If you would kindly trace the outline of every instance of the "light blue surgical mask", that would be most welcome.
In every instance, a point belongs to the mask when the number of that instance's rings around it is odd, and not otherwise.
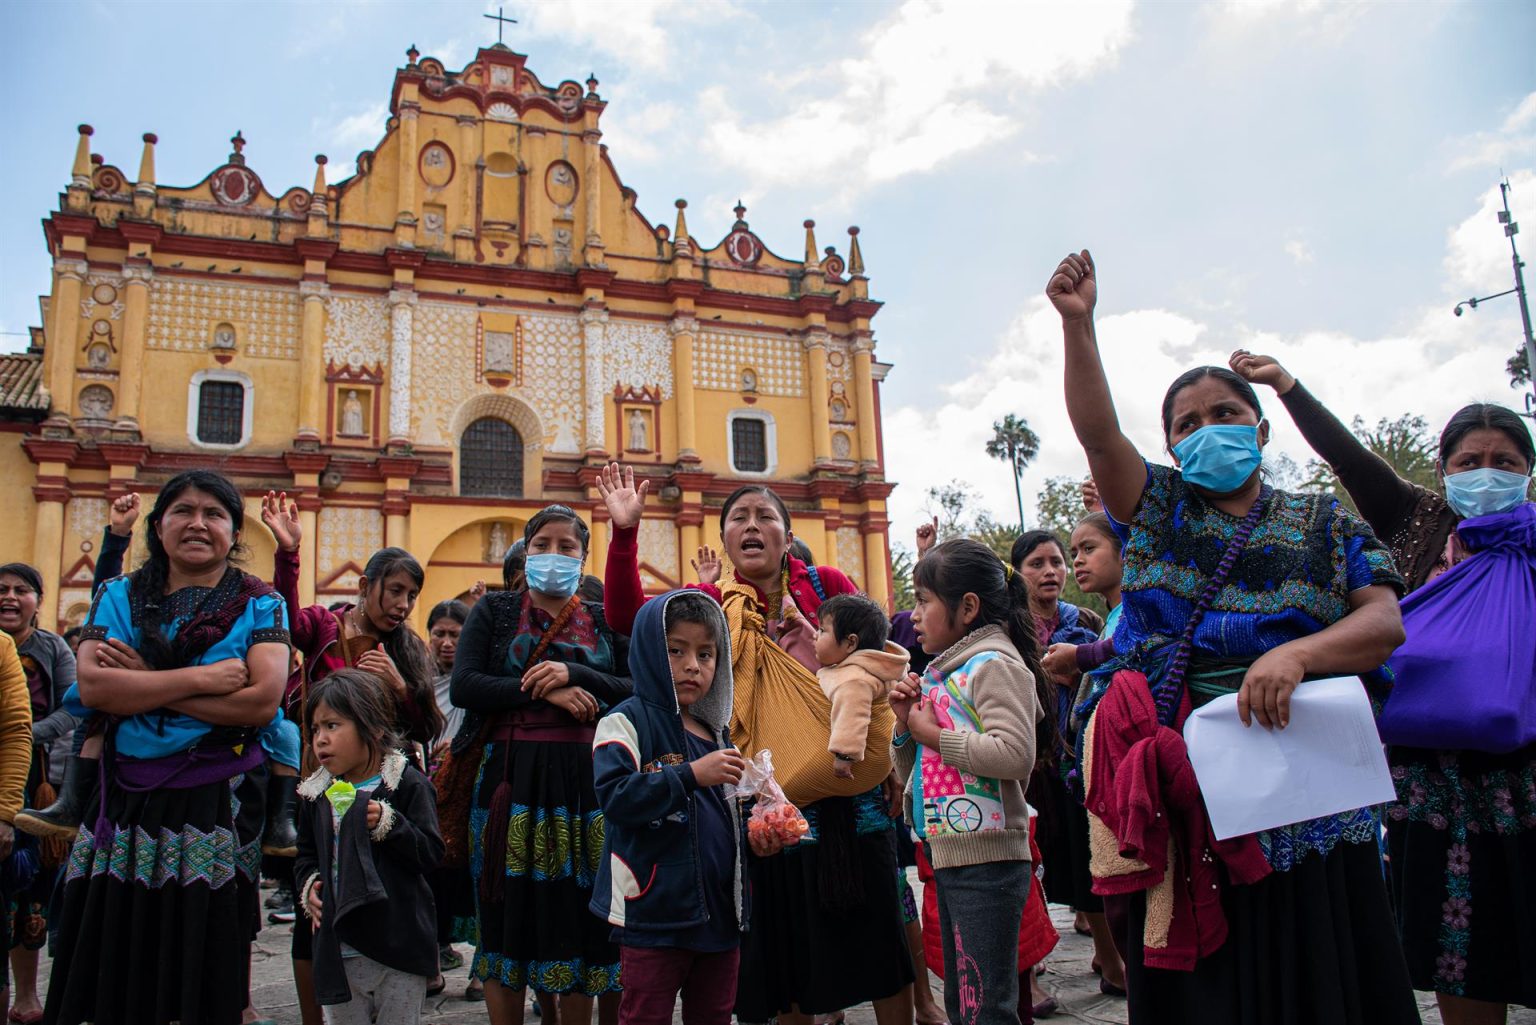
[[[1530,476],[1492,468],[1477,468],[1446,476],[1444,480],[1446,499],[1455,511],[1465,518],[1479,517],[1509,511],[1525,500],[1531,481]]]
[[[1258,439],[1258,427],[1246,425],[1208,425],[1197,430],[1174,446],[1173,453],[1179,459],[1181,474],[1187,483],[1219,495],[1237,492],[1260,465],[1262,457]]]
[[[576,592],[582,578],[583,561],[574,557],[552,553],[529,555],[526,560],[525,573],[528,588],[551,597],[568,598]]]

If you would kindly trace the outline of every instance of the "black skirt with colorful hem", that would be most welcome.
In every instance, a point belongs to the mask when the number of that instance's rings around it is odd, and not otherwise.
[[[190,788],[127,792],[108,780],[103,822],[83,825],[66,863],[59,937],[45,1008],[48,1025],[162,1025],[169,1022],[239,1025],[247,1000],[251,944],[259,928],[258,877],[268,769],[263,765],[231,779]]]
[[[471,975],[515,989],[597,996],[620,989],[619,950],[610,939],[612,927],[589,910],[596,874],[602,858],[604,821],[594,790],[590,743],[518,740],[492,742],[485,746],[470,817],[470,869],[474,880],[479,934]]]

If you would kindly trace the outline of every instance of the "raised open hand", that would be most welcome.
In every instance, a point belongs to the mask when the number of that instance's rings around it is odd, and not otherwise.
[[[1295,378],[1284,369],[1272,356],[1254,354],[1244,349],[1239,349],[1232,354],[1229,360],[1230,368],[1244,379],[1252,383],[1268,385],[1279,395],[1284,395],[1296,384]]]
[[[637,526],[643,514],[645,500],[650,484],[649,480],[643,480],[636,486],[633,468],[613,462],[602,468],[597,483],[598,491],[605,503],[613,527],[622,529]]]
[[[141,503],[140,495],[134,491],[113,500],[109,512],[109,529],[113,534],[125,537],[130,535],[140,513]]]
[[[273,534],[280,548],[289,552],[297,551],[300,547],[302,536],[302,529],[296,504],[288,499],[286,492],[281,493],[268,491],[262,500],[261,517],[263,522]]]
[[[705,545],[698,548],[695,558],[691,560],[691,565],[699,578],[701,584],[713,585],[717,584],[722,572],[722,563],[718,554],[711,546]]]
[[[1058,266],[1049,281],[1046,290],[1047,296],[1064,321],[1082,320],[1091,317],[1096,303],[1096,274],[1091,256],[1085,248],[1080,253],[1067,255]]]

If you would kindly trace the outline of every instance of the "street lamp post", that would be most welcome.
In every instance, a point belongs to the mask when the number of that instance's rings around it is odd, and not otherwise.
[[[1523,262],[1519,256],[1515,241],[1520,226],[1512,220],[1508,197],[1510,188],[1507,178],[1499,184],[1504,208],[1497,216],[1510,243],[1515,284],[1514,288],[1488,296],[1464,300],[1456,305],[1453,312],[1458,317],[1462,315],[1463,307],[1475,310],[1481,302],[1511,294],[1516,294],[1522,318],[1527,366],[1527,373],[1532,385],[1532,393],[1525,397],[1526,413],[1536,419],[1536,341],[1533,337],[1532,323],[1523,278]]]

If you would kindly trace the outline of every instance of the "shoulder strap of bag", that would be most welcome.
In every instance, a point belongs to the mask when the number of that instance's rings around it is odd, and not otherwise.
[[[811,584],[815,593],[820,601],[826,601],[827,595],[824,586],[821,580],[816,566],[807,562],[806,566]]]
[[[1269,502],[1273,489],[1264,484],[1258,499],[1238,526],[1217,567],[1186,622],[1163,684],[1155,695],[1159,706],[1160,720],[1166,721],[1166,717],[1172,714],[1173,707],[1163,708],[1165,700],[1175,704],[1181,700],[1184,680],[1193,649],[1193,638],[1198,626],[1220,592]]]

